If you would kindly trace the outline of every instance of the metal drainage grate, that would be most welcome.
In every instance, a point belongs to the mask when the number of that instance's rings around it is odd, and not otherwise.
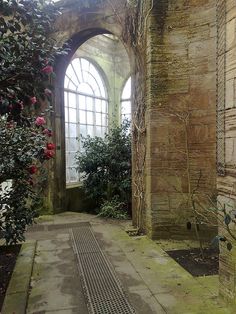
[[[85,295],[88,301],[88,308],[91,314],[127,314],[136,313],[129,303],[122,289],[122,287],[110,263],[101,250],[99,245],[90,227],[85,227],[73,228],[71,233],[73,246],[75,252],[78,260],[78,265],[83,285]]]

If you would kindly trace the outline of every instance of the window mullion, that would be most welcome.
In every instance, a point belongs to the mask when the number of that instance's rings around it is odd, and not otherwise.
[[[77,147],[77,151],[79,151],[81,147],[81,143],[80,130],[80,123],[79,108],[80,110],[79,105],[79,93],[76,93],[76,133],[78,140],[77,138],[78,143]],[[77,176],[79,182],[80,180],[80,172],[77,172]]]

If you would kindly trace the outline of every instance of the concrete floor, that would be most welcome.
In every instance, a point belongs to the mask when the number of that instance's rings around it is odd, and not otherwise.
[[[161,314],[165,313],[172,314],[214,314],[235,313],[218,300],[218,276],[194,278],[171,258],[165,252],[162,248],[171,246],[165,241],[156,243],[145,237],[129,237],[125,231],[129,223],[106,220],[86,214],[65,213],[57,215],[39,218],[39,224],[62,224],[89,221],[101,247],[112,264],[130,302],[138,314]],[[59,229],[55,231],[33,232],[27,234],[27,239],[37,239],[37,245],[27,309],[28,314],[56,313],[61,314],[68,314],[75,313],[84,314],[88,313],[85,299],[83,294],[78,271],[68,229]],[[179,246],[183,248],[183,243],[179,242]],[[188,241],[184,245],[191,245]]]

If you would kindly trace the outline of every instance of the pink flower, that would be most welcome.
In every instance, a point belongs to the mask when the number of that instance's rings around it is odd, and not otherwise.
[[[30,174],[35,174],[37,171],[37,167],[35,165],[31,165],[28,170]]]
[[[53,72],[53,67],[49,65],[46,65],[42,70],[43,73],[48,74],[49,74]]]
[[[45,135],[47,135],[49,137],[53,136],[52,135],[52,131],[51,130],[46,128],[47,129],[44,129],[42,133]]]
[[[53,158],[55,154],[55,151],[53,150],[45,149],[44,152],[44,158],[47,160]]]
[[[47,143],[47,149],[50,150],[54,150],[56,146],[55,145],[54,143]]]
[[[34,186],[34,182],[31,177],[28,181],[28,183],[32,186]],[[14,314],[16,312],[12,313]]]
[[[46,88],[44,91],[45,95],[47,96],[51,96],[52,95],[52,91],[50,89]]]
[[[34,105],[37,101],[36,97],[34,96],[35,97],[31,97],[30,100],[32,105]]]
[[[40,117],[40,116],[36,118],[35,123],[37,126],[41,126],[45,124],[46,124],[46,122],[44,118],[45,117]]]

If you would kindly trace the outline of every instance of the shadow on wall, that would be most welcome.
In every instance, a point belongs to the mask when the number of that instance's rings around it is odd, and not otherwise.
[[[78,186],[76,187],[71,187],[66,189],[66,193],[65,208],[66,211],[81,212],[94,212],[94,210],[96,207],[95,203],[86,197],[82,186]]]

